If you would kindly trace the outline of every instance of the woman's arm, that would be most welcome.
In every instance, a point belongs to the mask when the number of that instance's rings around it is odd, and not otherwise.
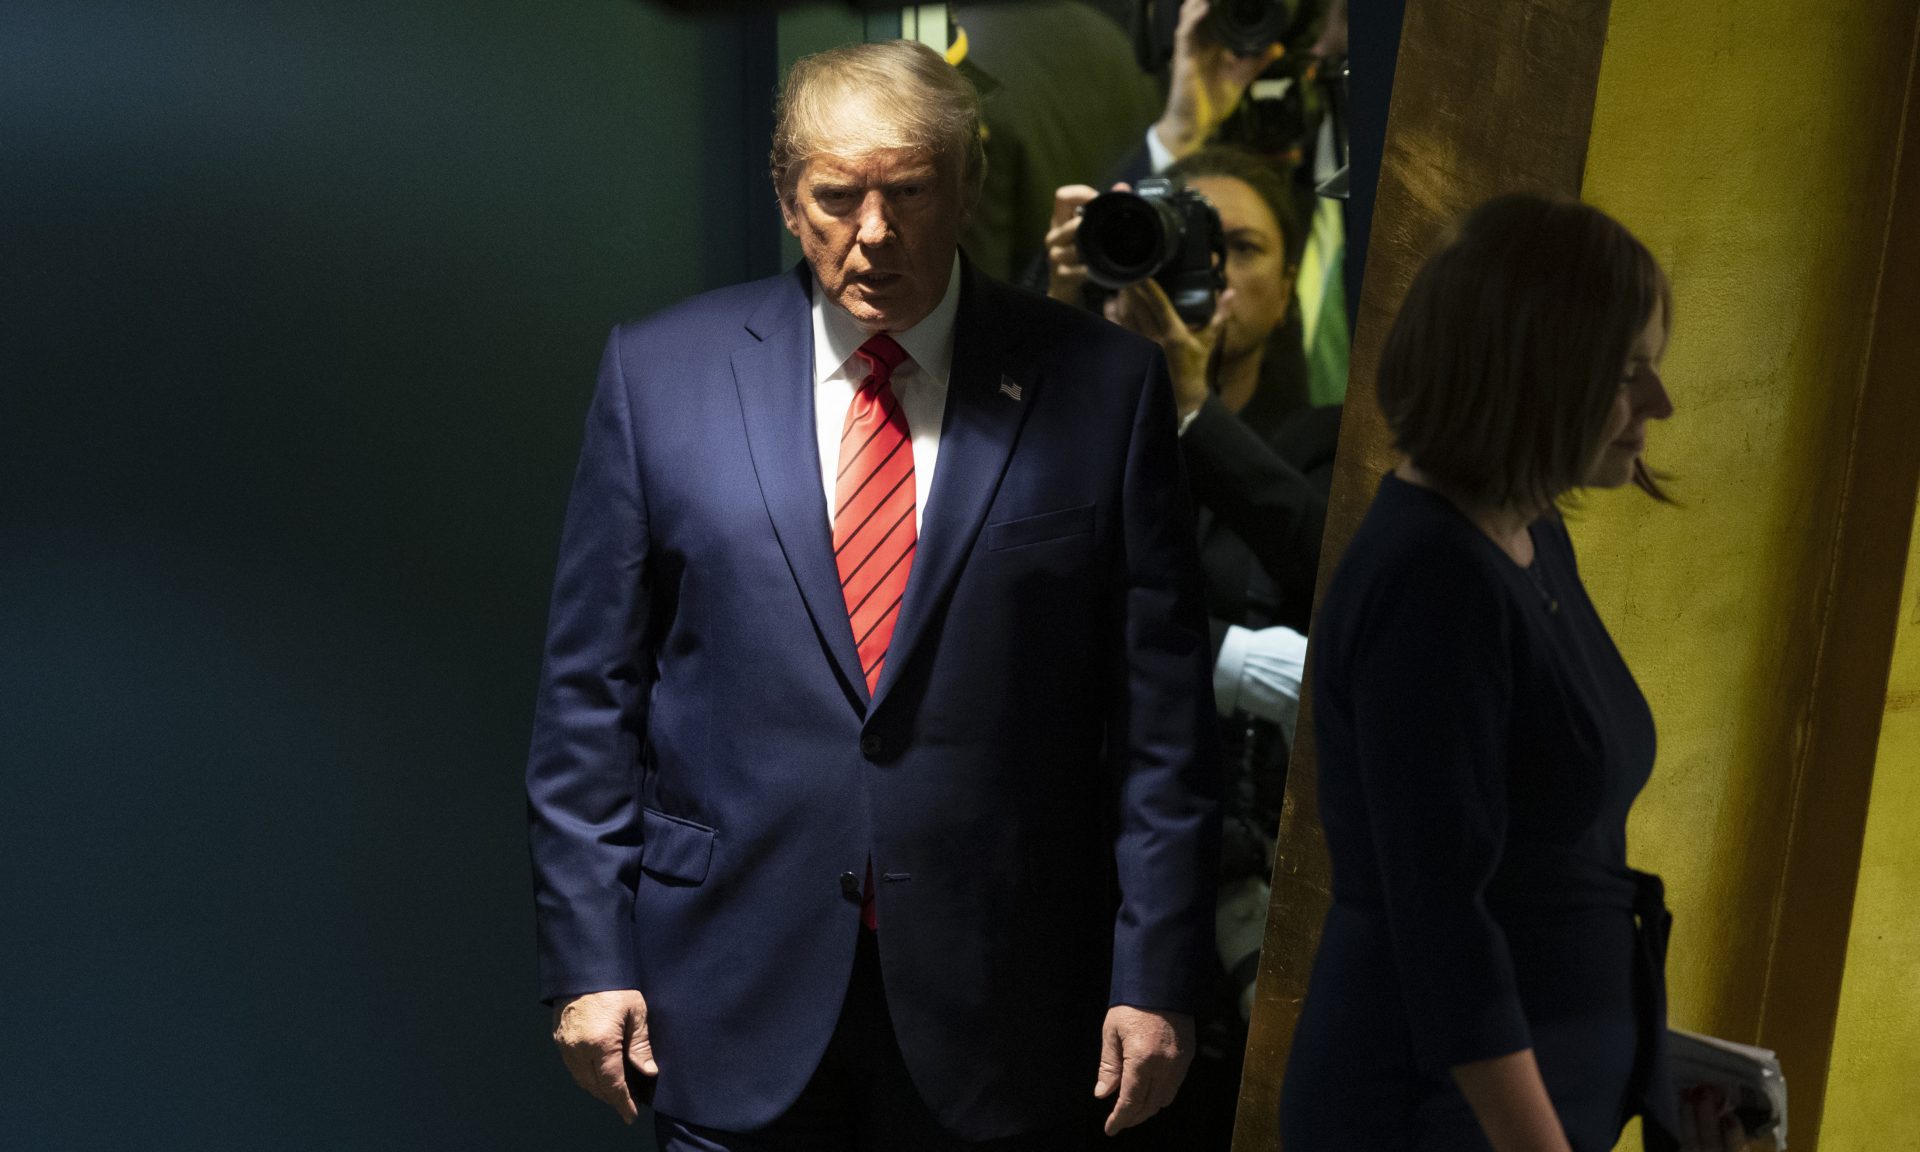
[[[1484,899],[1484,888],[1499,866],[1508,839],[1507,747],[1515,699],[1511,623],[1503,583],[1476,540],[1436,537],[1381,575],[1342,677],[1351,700],[1355,760],[1414,1059],[1430,1076],[1452,1075],[1498,1152],[1567,1152],[1569,1147],[1539,1073],[1506,936]]]
[[[1456,1065],[1450,1071],[1496,1152],[1572,1152],[1546,1089],[1531,1048],[1498,1057]]]

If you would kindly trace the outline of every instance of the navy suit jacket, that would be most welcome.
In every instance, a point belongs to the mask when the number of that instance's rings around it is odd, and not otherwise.
[[[842,879],[874,868],[882,971],[895,1031],[915,1084],[941,1122],[971,1140],[1008,1135],[1081,1115],[1095,1075],[1100,1021],[1109,1003],[1191,1012],[1210,956],[1219,795],[1206,630],[1166,369],[1157,347],[1099,319],[965,270],[941,447],[920,541],[882,678],[869,698],[835,571],[814,431],[810,275],[806,266],[767,280],[718,290],[614,331],[602,363],[564,529],[528,775],[543,998],[636,987],[647,997],[660,1111],[700,1125],[745,1132],[774,1120],[798,1097],[829,1041],[851,973],[860,911]]]

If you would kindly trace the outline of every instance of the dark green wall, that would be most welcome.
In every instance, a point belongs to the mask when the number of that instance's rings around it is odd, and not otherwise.
[[[628,0],[8,2],[0,5],[0,1146],[25,1149],[636,1149],[640,1141],[566,1080],[536,1002],[521,775],[557,530],[592,375],[608,325],[698,290],[772,270],[778,223],[762,176],[774,56],[772,21],[685,24]]]

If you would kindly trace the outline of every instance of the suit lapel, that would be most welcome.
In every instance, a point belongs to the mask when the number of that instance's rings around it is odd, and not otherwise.
[[[954,349],[937,465],[906,590],[872,706],[877,710],[949,596],[993,501],[1027,412],[1034,405],[1041,381],[1031,369],[1014,365],[1010,359],[1009,330],[997,302],[996,286],[963,261],[960,307],[956,319]]]
[[[777,285],[746,326],[760,341],[737,350],[731,360],[756,476],[777,537],[819,636],[838,670],[845,688],[862,703],[868,697],[834,560],[821,477],[814,414],[811,315],[805,264]]]

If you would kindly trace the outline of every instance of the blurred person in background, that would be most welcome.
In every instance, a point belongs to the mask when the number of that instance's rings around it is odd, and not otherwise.
[[[949,7],[958,31],[947,56],[974,80],[981,93],[987,175],[979,200],[965,223],[961,243],[968,256],[988,275],[1007,280],[1033,263],[1043,250],[1056,187],[1112,170],[1139,141],[1161,106],[1161,95],[1153,77],[1139,69],[1124,31],[1111,17],[1082,0],[973,1]]]
[[[1345,234],[1344,192],[1325,196],[1316,191],[1341,172],[1345,163],[1343,113],[1329,94],[1344,91],[1347,43],[1346,0],[1329,0],[1321,10],[1308,0],[1295,11],[1311,41],[1292,36],[1301,59],[1289,58],[1284,43],[1275,43],[1261,53],[1242,56],[1223,46],[1208,22],[1212,0],[1182,0],[1171,46],[1167,94],[1163,110],[1109,180],[1127,182],[1166,172],[1203,148],[1228,145],[1255,157],[1286,178],[1299,224],[1293,313],[1288,320],[1308,359],[1297,386],[1302,402],[1320,406],[1338,404],[1344,399],[1350,346],[1349,310],[1344,283]],[[1067,222],[1063,212],[1075,206],[1056,201],[1054,230]]]

